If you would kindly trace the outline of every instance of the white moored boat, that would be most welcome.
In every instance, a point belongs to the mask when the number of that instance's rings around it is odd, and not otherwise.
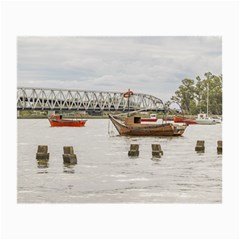
[[[207,83],[207,111],[206,115],[205,113],[202,113],[198,114],[198,115],[195,121],[196,121],[197,124],[208,125],[213,125],[217,123],[218,122],[214,119],[208,116],[208,112],[209,98],[209,87]]]
[[[197,124],[207,125],[211,125],[216,124],[216,121],[212,118],[208,117],[208,115],[204,113],[201,113],[200,115],[199,113],[195,121]]]

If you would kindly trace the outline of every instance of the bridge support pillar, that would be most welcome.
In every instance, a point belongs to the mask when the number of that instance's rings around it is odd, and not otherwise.
[[[48,111],[48,116],[55,115],[55,111]]]
[[[20,117],[20,111],[17,111],[17,117]]]

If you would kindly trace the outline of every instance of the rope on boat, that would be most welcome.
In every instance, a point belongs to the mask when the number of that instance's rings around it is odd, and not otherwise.
[[[110,118],[108,121],[108,135],[111,136],[114,134],[113,130],[111,128],[112,125],[110,124],[111,122]]]
[[[108,121],[108,135],[110,135],[110,129],[109,131],[110,127],[110,118]]]

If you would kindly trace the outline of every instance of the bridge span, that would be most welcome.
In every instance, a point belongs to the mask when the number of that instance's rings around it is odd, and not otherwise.
[[[89,111],[128,111],[128,100],[123,96],[124,92],[91,91],[83,90],[56,89],[44,88],[40,88],[18,87],[17,90],[17,110],[48,110],[52,111],[57,110]],[[132,111],[142,110],[149,111],[161,111],[165,108],[162,100],[151,95],[140,93],[134,93],[129,99],[129,109]]]

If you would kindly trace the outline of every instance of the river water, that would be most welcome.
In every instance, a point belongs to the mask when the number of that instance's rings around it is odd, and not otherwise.
[[[119,136],[113,126],[108,119],[89,119],[85,127],[77,128],[65,127],[61,128],[51,127],[46,119],[18,119],[18,136],[17,153],[18,157],[17,188],[18,203],[220,203],[222,199],[222,155],[217,154],[217,141],[222,139],[222,125],[189,125],[182,137],[135,137]],[[63,146],[73,146],[78,161],[77,165],[64,165],[62,157],[63,151]],[[37,145],[48,145],[48,151],[50,155],[48,165],[39,165],[36,159]],[[163,155],[160,159],[152,159],[151,144],[161,144]],[[127,157],[130,144],[139,144],[140,157],[134,158]],[[195,153],[196,140],[205,140],[205,153]]]

